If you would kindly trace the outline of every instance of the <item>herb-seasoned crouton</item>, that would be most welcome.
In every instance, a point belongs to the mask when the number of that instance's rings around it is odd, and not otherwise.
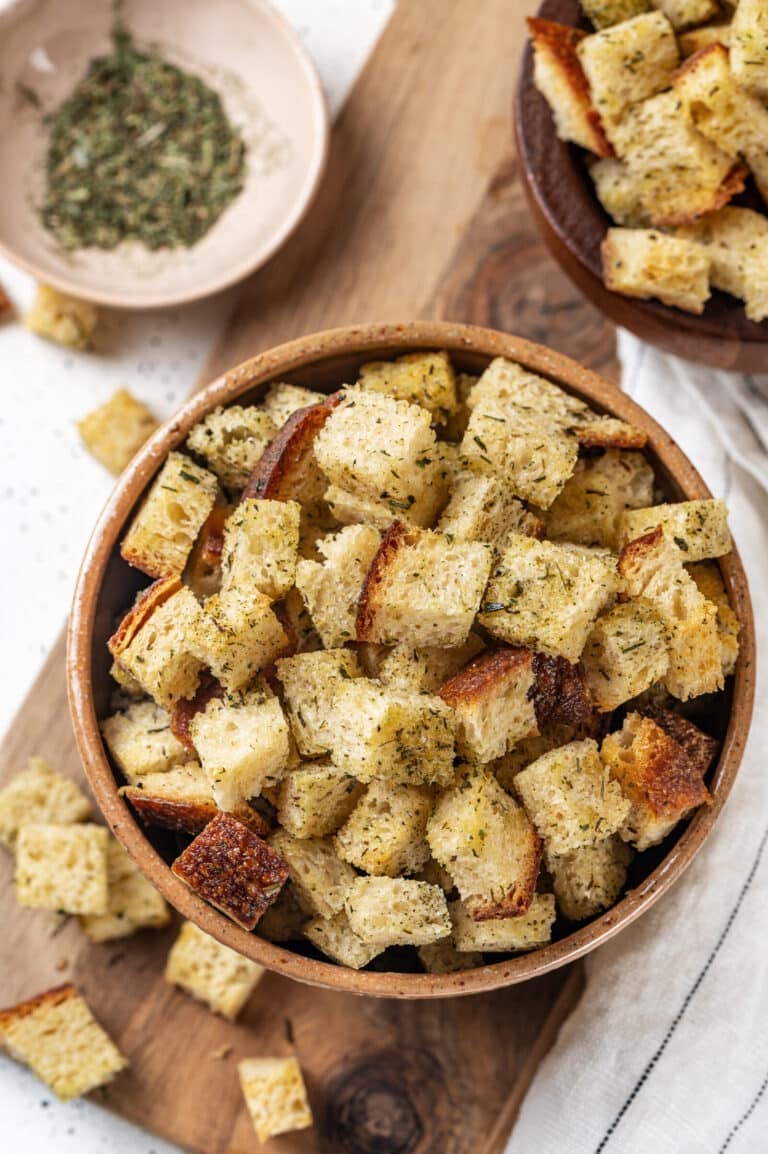
[[[19,831],[16,846],[16,895],[19,905],[73,914],[105,914],[108,908],[107,857],[108,833],[104,828],[93,824],[79,824],[59,825],[47,823],[25,823]]]
[[[81,915],[80,920],[83,929],[92,941],[101,942],[124,938],[144,928],[163,928],[171,921],[170,911],[162,897],[154,887],[142,874],[119,842],[112,838],[107,845],[108,908],[106,914],[95,914]]]
[[[434,424],[443,424],[458,408],[455,374],[447,352],[428,353],[419,352],[407,354],[394,361],[372,362],[361,366],[358,383],[363,388],[386,394],[395,398],[419,405],[431,413]]]
[[[527,911],[523,915],[477,922],[463,901],[452,902],[449,906],[451,920],[453,925],[453,940],[457,950],[463,953],[479,951],[486,952],[515,952],[532,950],[546,945],[551,939],[552,929],[556,916],[555,899],[552,894],[535,893]]]
[[[187,439],[187,447],[205,460],[207,466],[219,479],[222,485],[230,491],[239,491],[245,486],[253,470],[276,433],[278,426],[271,416],[258,406],[246,406],[232,405],[215,409],[192,429]]]
[[[730,157],[742,156],[748,160],[752,152],[765,152],[768,135],[768,110],[758,98],[745,91],[740,85],[731,70],[728,49],[716,42],[687,60],[674,77],[674,93],[688,111],[697,129]]]
[[[491,773],[479,769],[469,771],[456,787],[446,792],[439,798],[427,828],[429,846],[435,859],[448,870],[472,916],[478,920],[504,918],[523,914],[531,904],[538,876],[541,854],[541,842],[525,811],[499,785]]]
[[[281,428],[290,416],[297,411],[319,403],[323,403],[326,399],[325,394],[284,382],[276,382],[270,386],[260,406],[272,419],[276,427]]]
[[[752,209],[729,206],[679,230],[679,234],[704,246],[710,259],[710,278],[712,285],[744,301],[746,314],[749,319],[759,322],[768,317],[768,218]]]
[[[763,97],[768,96],[768,13],[762,0],[739,0],[731,26],[731,63],[735,77],[743,87]]]
[[[526,768],[543,755],[583,735],[574,725],[546,725],[538,735],[524,739],[516,744],[508,753],[488,765],[487,770],[493,773],[502,788],[514,795],[514,781],[518,773]]]
[[[612,150],[606,138],[599,115],[593,106],[589,84],[578,57],[577,46],[586,34],[574,28],[543,19],[529,18],[528,23],[534,50],[534,84],[549,104],[554,118],[558,137],[562,140],[573,142],[601,156],[611,156]]]
[[[430,647],[413,648],[404,642],[387,651],[376,664],[375,673],[384,685],[400,691],[434,694],[484,648],[483,641],[476,633],[470,633],[465,645],[449,649]]]
[[[602,546],[613,549],[619,546],[619,526],[621,514],[627,509],[633,509],[650,504],[653,499],[654,471],[641,453],[609,449],[600,457],[586,458],[578,461],[574,472],[546,514],[545,518],[547,535],[551,540]]]
[[[117,764],[128,780],[169,769],[190,759],[190,752],[171,732],[171,716],[152,701],[141,701],[130,705],[125,711],[114,714],[101,722],[101,730],[110,753]]]
[[[214,939],[189,921],[185,921],[169,953],[164,974],[166,981],[179,987],[218,1014],[231,1021],[235,1020],[263,975],[264,968]]]
[[[350,888],[345,907],[351,928],[364,942],[384,948],[394,945],[425,945],[451,935],[451,924],[444,892],[439,887],[410,879],[379,877],[357,877]]]
[[[547,867],[552,879],[553,888],[560,912],[570,920],[579,921],[592,917],[611,906],[617,899],[626,881],[627,868],[631,859],[631,850],[619,836],[614,835],[592,846],[586,846],[559,856],[547,857]]]
[[[197,536],[215,503],[218,487],[216,477],[181,453],[171,452],[134,518],[121,544],[121,556],[131,565],[156,578],[182,573]]]
[[[6,787],[0,791],[0,842],[13,851],[21,828],[27,822],[55,822],[62,825],[84,821],[91,815],[90,802],[75,782],[52,768],[42,758],[32,757],[28,762],[27,767],[14,776]]]
[[[329,485],[324,494],[325,501],[334,519],[342,525],[368,525],[384,531],[394,520],[407,515],[387,502],[380,501],[350,493],[336,485]]]
[[[306,1129],[314,1124],[300,1067],[296,1057],[284,1058],[246,1058],[238,1063],[238,1072],[245,1101],[260,1143],[266,1142],[271,1137],[291,1131]]]
[[[704,564],[687,566],[687,571],[704,597],[716,606],[717,616],[717,630],[720,641],[723,676],[729,676],[734,672],[739,651],[739,641],[740,623],[730,604],[721,575],[716,565]]]
[[[347,681],[362,676],[355,653],[341,648],[300,654],[277,661],[277,675],[283,686],[286,707],[293,734],[302,757],[312,757],[329,753],[338,734],[333,719],[334,702],[340,686]]]
[[[592,845],[617,831],[622,825],[630,811],[630,801],[624,798],[620,787],[610,776],[600,759],[597,743],[592,738],[568,744],[545,754],[515,777],[514,786],[544,843],[547,854],[563,854],[587,845]]]
[[[221,810],[233,812],[238,804],[261,794],[265,786],[274,785],[282,778],[290,758],[289,727],[277,698],[265,699],[259,691],[241,696],[231,695],[224,699],[212,699],[203,711],[196,713],[190,724],[190,733],[202,765],[210,779],[214,798]]]
[[[485,474],[463,473],[456,479],[451,497],[437,524],[437,531],[458,542],[477,541],[499,547],[510,532],[537,537],[544,536],[543,522],[527,510],[523,504],[510,493],[504,478]]]
[[[202,662],[191,652],[190,640],[199,625],[201,614],[200,606],[188,587],[181,587],[141,621],[136,632],[124,631],[125,621],[110,642],[113,654],[121,667],[129,673],[158,706],[170,711],[180,699],[191,697],[197,689]]]
[[[279,829],[271,839],[274,848],[286,864],[294,892],[301,906],[310,914],[324,918],[331,918],[343,909],[345,900],[355,877],[354,870],[337,856],[330,838],[311,838],[299,839],[292,836],[284,829]]]
[[[264,912],[277,896],[288,877],[288,869],[285,863],[269,844],[231,815],[220,813],[212,820],[172,864],[172,871],[194,891],[248,931],[252,930]]]
[[[719,43],[727,47],[731,41],[732,25],[725,23],[709,24],[681,32],[677,38],[681,59],[686,59],[715,43]]]
[[[459,952],[456,947],[450,939],[445,938],[431,944],[419,947],[418,952],[419,958],[424,968],[427,973],[442,974],[456,973],[468,969],[477,967],[483,964],[483,955],[479,952]]]
[[[25,1064],[63,1101],[68,1101],[109,1082],[129,1064],[92,1015],[90,1010],[74,986],[65,985],[46,992],[13,1007],[0,1011],[0,1046],[15,1060]]]
[[[47,285],[40,283],[36,287],[36,294],[33,304],[24,317],[24,324],[30,331],[64,346],[76,349],[89,348],[98,318],[98,312],[91,303],[70,297]]]
[[[426,788],[407,785],[393,785],[388,782],[376,781],[371,783],[334,839],[337,853],[347,862],[368,874],[395,877],[404,873],[415,874],[425,863],[429,856],[429,850],[425,838],[427,822],[432,810],[432,799]]]
[[[596,621],[581,658],[588,687],[595,706],[600,712],[608,712],[648,689],[663,678],[668,669],[669,659],[665,626],[652,607],[635,600],[616,606]]]
[[[492,573],[479,616],[480,623],[493,635],[512,645],[523,645],[574,662],[578,660],[595,618],[618,589],[618,579],[600,559],[574,554],[565,546],[514,535]]]
[[[653,7],[661,11],[667,18],[676,30],[687,28],[693,25],[703,23],[719,14],[717,0],[650,0]]]
[[[126,389],[122,388],[115,392],[108,402],[93,411],[76,423],[83,441],[90,453],[103,465],[114,474],[119,474],[158,426],[158,421],[147,407],[135,398]]]
[[[584,13],[591,21],[596,29],[602,29],[622,22],[649,11],[651,6],[651,0],[581,0],[581,6]]]
[[[288,649],[288,638],[279,620],[271,607],[269,597],[255,590],[242,592],[233,588],[227,593],[215,594],[208,599],[198,615],[194,625],[186,636],[186,644],[200,663],[208,667],[216,679],[228,690],[236,691],[250,683],[258,672],[270,664]]]
[[[356,625],[357,640],[393,644],[401,640],[417,646],[455,647],[466,643],[485,588],[492,560],[491,547],[478,543],[452,542],[443,534],[417,530],[396,520],[386,533],[368,571],[358,602]]]
[[[280,825],[296,838],[323,837],[336,831],[349,816],[364,789],[350,776],[335,766],[316,762],[304,762],[286,773],[281,783],[278,798],[277,812]]]
[[[325,486],[315,455],[315,441],[339,398],[331,396],[314,405],[295,411],[285,422],[255,466],[242,495],[243,499],[256,498],[286,501],[293,500],[311,504],[321,499]]]
[[[120,789],[121,795],[127,799],[146,825],[157,826],[194,834],[198,833],[216,816],[218,809],[213,799],[211,784],[207,774],[197,762],[188,762],[172,769],[149,774],[144,777],[130,779],[130,784]]]
[[[327,649],[337,647],[354,638],[358,596],[369,567],[379,547],[380,537],[378,530],[368,525],[349,525],[333,535],[320,539],[317,548],[324,558],[323,564],[310,560],[300,560],[296,569],[296,584],[305,601],[316,629]]]
[[[710,295],[709,284],[709,258],[703,248],[692,241],[667,235],[654,230],[611,228],[600,246],[604,280],[607,288],[622,295],[644,299],[656,298],[668,305],[700,315]]]
[[[555,726],[577,726],[589,721],[593,711],[592,701],[580,666],[566,661],[562,658],[556,658],[537,652],[533,658],[533,686],[531,691],[536,721],[540,730],[551,729]]]
[[[618,159],[605,159],[597,162],[589,168],[589,174],[593,181],[597,197],[603,207],[615,224],[635,228],[647,227],[650,223],[650,215],[645,203],[642,184],[628,166]]]
[[[343,910],[331,918],[315,918],[304,927],[305,936],[324,954],[340,964],[356,970],[365,967],[381,950],[380,946],[364,942],[351,929],[346,914]]]
[[[225,595],[232,589],[246,596],[254,592],[265,594],[272,602],[283,597],[294,584],[299,538],[300,507],[296,501],[282,501],[247,499],[239,504],[225,525],[221,562],[222,566],[222,591]]]
[[[707,774],[720,748],[720,743],[714,738],[704,732],[690,720],[675,712],[660,705],[654,704],[643,708],[642,715],[649,717],[669,736],[675,740],[683,749],[696,772],[702,778]]]
[[[629,713],[620,731],[606,735],[601,748],[601,757],[606,767],[632,804],[620,831],[623,839],[632,843],[641,851],[662,841],[678,823],[694,809],[710,800],[709,794],[696,767],[680,745],[650,718]]]
[[[624,544],[646,534],[658,526],[662,527],[666,536],[672,539],[683,553],[685,562],[693,562],[720,557],[732,551],[732,544],[727,522],[727,508],[722,500],[705,499],[658,505],[647,508],[636,508],[623,513],[620,524],[620,543]]]
[[[501,756],[519,740],[537,732],[537,723],[532,694],[534,680],[533,655],[529,649],[500,647],[483,653],[441,687],[438,694],[454,711],[457,717],[456,744],[459,754],[469,761],[487,762]]]

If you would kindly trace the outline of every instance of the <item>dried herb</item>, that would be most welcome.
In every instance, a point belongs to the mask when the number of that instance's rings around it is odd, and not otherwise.
[[[154,49],[138,50],[128,31],[118,25],[113,34],[113,52],[92,60],[87,73],[67,100],[46,118],[51,132],[47,158],[47,189],[42,211],[43,222],[66,250],[90,246],[108,250],[129,239],[141,241],[150,249],[192,246],[204,235],[243,188],[246,145],[225,114],[219,97],[203,80],[168,63]]]

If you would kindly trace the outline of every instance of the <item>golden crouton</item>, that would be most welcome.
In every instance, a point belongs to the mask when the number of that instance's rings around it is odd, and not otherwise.
[[[573,921],[581,921],[592,917],[613,905],[625,885],[628,865],[631,859],[631,850],[619,836],[615,835],[593,845],[580,848],[559,856],[554,855],[547,858],[547,867],[551,877],[558,908],[563,915]]]
[[[710,259],[702,247],[689,240],[664,234],[655,230],[610,228],[601,244],[601,255],[604,281],[607,288],[622,295],[643,299],[655,298],[668,305],[700,315],[710,295],[709,282]]]
[[[701,499],[659,505],[646,508],[634,508],[623,513],[620,525],[620,544],[625,544],[660,526],[683,553],[685,562],[693,562],[720,557],[732,551],[732,543],[727,521],[727,509],[723,500]]]
[[[282,427],[291,415],[300,410],[325,401],[327,397],[322,393],[284,382],[276,382],[270,386],[261,404],[260,408],[270,416],[278,429]]]
[[[277,698],[266,699],[258,691],[243,695],[231,695],[223,700],[213,698],[203,711],[196,713],[190,724],[190,734],[201,763],[210,780],[214,799],[221,810],[233,812],[239,804],[259,795],[265,787],[277,784],[286,770],[290,757],[289,727]]]
[[[81,926],[92,941],[103,942],[124,938],[144,928],[162,928],[169,924],[171,917],[169,909],[162,897],[154,887],[142,874],[118,841],[111,837],[107,845],[108,908],[106,913],[81,915],[80,920]]]
[[[765,98],[768,94],[768,13],[762,0],[739,0],[731,26],[731,63],[735,77],[743,87]]]
[[[354,778],[335,766],[316,762],[304,762],[289,771],[284,776],[279,789],[277,809],[279,824],[296,838],[322,837],[334,832],[347,820],[363,790]]]
[[[181,587],[140,622],[137,631],[119,629],[110,642],[111,651],[122,668],[131,675],[162,709],[171,710],[180,699],[192,697],[198,685],[202,662],[191,650],[191,643],[199,626],[202,613],[196,598],[187,587]]]
[[[432,797],[425,787],[406,785],[393,785],[388,782],[373,781],[333,840],[340,858],[368,874],[395,877],[401,874],[415,874],[431,855],[425,839],[427,823],[432,811]]]
[[[627,509],[633,509],[650,504],[653,499],[654,473],[643,454],[610,449],[599,457],[585,458],[577,462],[575,471],[545,515],[547,537],[556,541],[569,541],[586,545],[598,545],[613,549],[619,546],[619,526],[621,514]]]
[[[478,634],[471,632],[465,644],[456,648],[424,647],[414,648],[405,643],[401,643],[388,650],[382,646],[383,654],[377,662],[375,671],[371,667],[371,676],[377,676],[385,686],[405,692],[437,693],[443,684],[465,667],[470,660],[483,650],[484,644]]]
[[[740,624],[738,618],[731,607],[719,569],[713,564],[695,564],[687,567],[687,571],[704,597],[717,607],[717,628],[720,644],[723,676],[729,676],[734,672],[739,652],[739,642]]]
[[[710,280],[713,286],[731,294],[744,302],[747,318],[759,322],[768,317],[768,217],[747,208],[728,206],[695,223],[681,228],[677,233],[704,246],[710,259]]]
[[[0,790],[0,842],[13,851],[15,847],[21,827],[28,822],[66,824],[84,821],[92,815],[90,802],[76,783],[52,768],[41,757],[31,757],[26,768],[14,776],[6,787]]]
[[[547,20],[528,18],[528,25],[534,49],[534,84],[550,105],[559,139],[572,142],[601,156],[611,156],[612,150],[607,140],[598,114],[592,104],[590,88],[577,54],[577,47],[585,34],[576,29]]]
[[[284,1058],[245,1058],[238,1063],[238,1072],[245,1101],[260,1144],[272,1137],[287,1132],[305,1129],[313,1125],[313,1120],[299,1063],[294,1057]]]
[[[187,440],[187,447],[204,460],[208,468],[217,476],[224,487],[231,491],[240,491],[247,483],[253,470],[276,433],[278,426],[270,414],[266,413],[258,406],[232,406],[216,408],[192,429]]]
[[[315,455],[315,442],[322,428],[338,401],[338,397],[323,397],[322,402],[295,411],[285,422],[255,466],[242,495],[244,499],[257,498],[282,501],[295,500],[305,504],[321,500],[325,486]]]
[[[185,921],[168,955],[164,975],[166,981],[179,987],[218,1014],[231,1021],[235,1020],[263,975],[264,968],[214,939],[191,922]]]
[[[294,501],[248,499],[242,501],[233,512],[225,525],[221,562],[223,595],[234,590],[243,595],[249,595],[253,592],[265,594],[272,602],[283,597],[294,584],[299,540],[300,505]]]
[[[193,834],[198,834],[211,819],[216,816],[218,809],[213,799],[211,784],[207,774],[197,762],[187,762],[172,769],[148,774],[144,777],[132,778],[128,786],[121,787],[120,794],[128,800],[146,825],[156,826]]]
[[[410,879],[382,877],[357,877],[352,884],[346,899],[345,908],[351,929],[365,942],[383,949],[395,945],[425,945],[451,935],[451,923],[444,893],[438,886]]]
[[[340,964],[353,969],[360,969],[367,965],[381,951],[380,946],[365,942],[352,931],[346,914],[343,910],[331,918],[315,918],[304,927],[305,937],[324,954]]]
[[[337,729],[333,719],[335,700],[340,686],[350,680],[362,676],[356,655],[352,651],[340,648],[319,652],[303,653],[277,661],[277,675],[283,686],[286,708],[294,737],[301,756],[312,757],[329,753],[337,736]]]
[[[584,13],[591,21],[597,30],[623,22],[643,13],[648,12],[651,6],[651,0],[581,0],[581,7]]]
[[[431,413],[434,424],[443,424],[458,408],[455,373],[447,353],[442,351],[429,353],[418,352],[407,354],[393,361],[371,362],[362,366],[359,373],[358,384],[364,389],[370,389],[421,406]]]
[[[748,159],[751,151],[765,152],[768,133],[768,110],[759,99],[742,89],[731,69],[728,49],[719,43],[714,43],[686,61],[674,76],[674,92],[687,110],[698,130],[731,157],[743,156]]]
[[[590,693],[595,706],[600,712],[609,712],[646,690],[665,676],[669,663],[665,626],[652,607],[642,602],[633,600],[617,606],[596,620],[582,655],[582,663]]]
[[[532,696],[534,677],[532,652],[528,649],[499,647],[482,653],[440,688],[439,695],[454,711],[457,717],[456,744],[458,754],[470,761],[487,762],[501,756],[519,740],[537,732],[537,723]]]
[[[650,0],[653,7],[661,11],[677,31],[694,25],[703,23],[708,20],[719,15],[717,0]]]
[[[272,835],[271,844],[286,865],[295,895],[303,909],[311,915],[330,919],[343,909],[345,900],[356,874],[351,866],[337,856],[331,838],[295,838],[283,829],[279,829]]]
[[[589,174],[593,182],[598,200],[615,224],[633,228],[647,227],[650,223],[650,215],[643,196],[643,184],[624,162],[614,158],[601,160],[589,167]]]
[[[528,510],[508,489],[505,478],[485,474],[461,473],[454,483],[451,497],[437,524],[437,530],[450,539],[461,542],[476,541],[500,547],[510,531],[538,538],[544,535],[543,522]]]
[[[147,407],[135,398],[126,389],[122,388],[115,392],[108,402],[94,410],[76,423],[85,446],[98,461],[114,474],[120,474],[133,457],[158,426],[158,421]]]
[[[453,929],[453,940],[457,950],[462,953],[487,952],[522,952],[542,947],[551,940],[552,929],[556,916],[555,899],[552,894],[536,893],[526,912],[519,916],[483,921],[476,921],[463,901],[450,902],[449,908]]]
[[[720,742],[703,731],[686,717],[658,703],[643,706],[642,715],[650,718],[669,736],[681,746],[697,774],[703,778],[709,771],[720,749]]]
[[[93,824],[77,824],[25,823],[19,831],[16,846],[16,897],[19,904],[26,907],[44,909],[71,914],[105,914],[108,909],[107,858],[108,833],[104,828]]]
[[[24,317],[24,326],[36,334],[65,346],[76,349],[84,349],[89,347],[98,319],[98,312],[92,304],[70,297],[47,285],[40,283],[36,287],[36,294],[33,304]]]
[[[300,560],[296,568],[296,584],[306,603],[313,623],[326,648],[341,646],[354,638],[358,596],[368,569],[379,547],[380,537],[378,530],[369,525],[348,525],[335,534],[320,539],[317,546],[324,559],[322,563],[311,560]]]
[[[101,724],[102,734],[112,757],[129,782],[134,778],[166,770],[190,760],[190,751],[172,734],[170,714],[151,701],[140,701],[132,704],[126,709],[107,718]]]

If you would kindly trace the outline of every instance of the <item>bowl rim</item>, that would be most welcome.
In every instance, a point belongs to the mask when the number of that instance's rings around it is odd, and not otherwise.
[[[301,955],[245,931],[186,887],[150,843],[140,823],[118,792],[115,777],[100,736],[91,686],[91,653],[95,614],[105,567],[133,508],[169,451],[181,444],[191,426],[218,404],[234,403],[243,392],[308,366],[344,356],[396,355],[410,350],[436,348],[483,357],[506,356],[582,395],[594,405],[642,427],[648,434],[648,452],[672,477],[688,499],[711,496],[702,479],[671,437],[642,409],[610,381],[561,354],[525,339],[477,326],[433,321],[364,325],[336,328],[296,339],[248,359],[218,377],[191,398],[148,441],[121,476],[92,533],[77,580],[68,627],[66,669],[71,719],[85,774],[106,821],[141,870],[172,906],[222,943],[270,969],[309,984],[359,994],[404,998],[430,998],[488,991],[537,977],[577,959],[614,936],[652,906],[686,870],[711,830],[736,778],[749,728],[755,684],[755,634],[746,575],[736,549],[721,561],[732,604],[743,626],[728,727],[710,786],[714,802],[696,813],[668,853],[643,882],[602,915],[558,941],[531,952],[455,974],[438,975],[354,970]]]

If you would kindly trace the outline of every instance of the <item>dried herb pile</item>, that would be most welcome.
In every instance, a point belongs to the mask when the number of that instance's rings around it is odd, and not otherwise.
[[[168,63],[155,50],[139,50],[126,30],[118,26],[113,35],[113,52],[92,61],[86,75],[65,102],[45,119],[51,131],[47,159],[47,189],[42,211],[43,222],[66,250],[92,246],[110,250],[126,239],[142,241],[149,249],[194,245],[209,229],[243,188],[246,145],[224,112],[219,96],[203,80]]]

